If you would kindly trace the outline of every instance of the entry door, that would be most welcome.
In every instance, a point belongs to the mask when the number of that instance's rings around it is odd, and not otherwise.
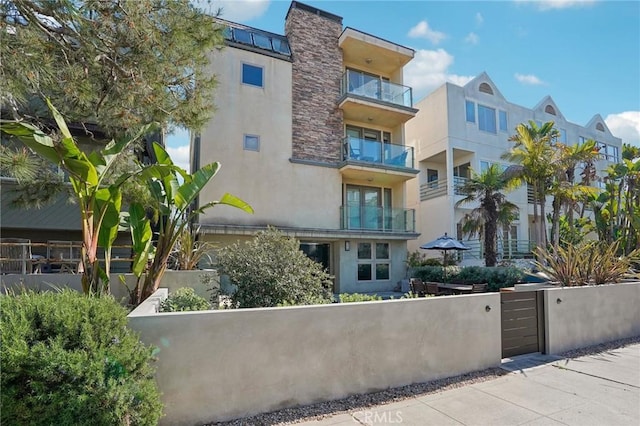
[[[382,203],[381,191],[380,188],[353,186],[348,184],[347,189],[347,203],[348,211],[349,229],[380,229],[382,215],[380,214]]]

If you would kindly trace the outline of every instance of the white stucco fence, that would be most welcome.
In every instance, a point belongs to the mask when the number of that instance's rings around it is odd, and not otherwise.
[[[546,340],[545,344],[547,353],[556,354],[569,350],[588,346],[627,337],[640,336],[640,282],[581,287],[569,287],[544,290]]]
[[[141,334],[142,341],[159,347],[157,378],[165,406],[164,424],[187,425],[232,419],[283,408],[342,398],[351,395],[452,376],[499,365],[501,356],[500,329],[500,296],[497,292],[476,295],[297,307],[175,313],[145,314],[145,307],[131,313],[129,325]]]

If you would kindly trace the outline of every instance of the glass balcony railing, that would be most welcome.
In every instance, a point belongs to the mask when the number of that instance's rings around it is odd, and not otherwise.
[[[395,232],[415,232],[415,211],[412,209],[388,208],[375,206],[348,205],[346,206],[341,206],[341,217],[342,221],[341,225],[342,229],[357,230],[365,230]]]
[[[352,94],[390,103],[401,106],[412,108],[412,88],[398,84],[392,83],[377,76],[352,70],[347,70],[343,76],[341,87],[341,95],[348,94]]]
[[[356,161],[375,164],[414,169],[414,152],[412,147],[362,139],[353,137],[345,137],[343,144],[343,161]]]

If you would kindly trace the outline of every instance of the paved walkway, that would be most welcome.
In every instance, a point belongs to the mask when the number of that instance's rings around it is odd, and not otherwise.
[[[609,426],[640,425],[640,343],[594,355],[571,359],[540,355],[516,357],[502,366],[513,372],[497,379],[357,411],[333,416],[322,420],[299,423],[305,425],[367,425],[386,424],[409,425],[544,425]]]

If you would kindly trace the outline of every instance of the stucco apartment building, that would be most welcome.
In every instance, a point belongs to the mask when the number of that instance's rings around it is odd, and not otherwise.
[[[203,238],[223,245],[252,238],[255,233],[271,225],[298,239],[304,252],[324,265],[335,278],[335,292],[390,291],[405,277],[407,241],[417,238],[414,210],[406,208],[406,183],[418,174],[412,147],[405,146],[405,123],[418,112],[413,106],[411,88],[402,85],[403,68],[414,56],[413,50],[343,25],[342,17],[293,1],[286,16],[284,36],[221,20],[227,27],[225,48],[211,53],[211,70],[220,81],[216,91],[217,110],[209,124],[198,134],[192,135],[192,170],[215,160],[223,164],[218,174],[200,195],[200,204],[217,198],[227,191],[248,202],[255,210],[254,216],[226,206],[210,209],[198,219]]]
[[[567,121],[551,97],[547,96],[531,109],[509,102],[486,73],[482,73],[462,87],[449,83],[444,84],[420,101],[416,106],[419,110],[415,118],[408,122],[406,128],[407,144],[414,147],[419,178],[407,183],[407,206],[419,212],[416,216],[416,229],[421,235],[421,240],[430,240],[447,232],[461,239],[460,223],[465,213],[476,206],[454,206],[462,197],[456,190],[473,171],[480,172],[493,163],[498,164],[505,168],[510,165],[500,157],[514,145],[508,140],[519,123],[534,121],[539,125],[545,122],[554,121],[562,143],[572,144],[589,139],[597,140],[603,158],[595,164],[600,173],[611,163],[620,161],[622,140],[612,135],[602,117],[598,113],[583,126]],[[506,256],[516,256],[527,252],[533,236],[532,227],[533,205],[525,186],[508,194],[508,199],[519,207],[519,218],[499,236],[499,251]],[[467,243],[478,250],[464,255],[470,262],[480,259],[478,241]],[[417,250],[419,243],[411,240],[408,250]]]

